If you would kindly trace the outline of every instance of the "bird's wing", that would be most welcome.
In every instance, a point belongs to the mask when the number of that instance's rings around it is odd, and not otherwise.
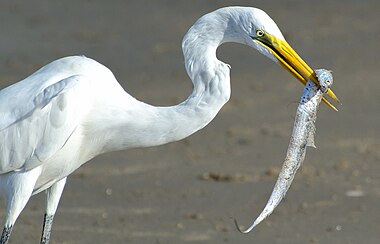
[[[90,101],[89,96],[90,82],[83,76],[77,74],[54,83],[42,89],[28,89],[28,93],[21,89],[19,93],[13,92],[8,92],[12,94],[2,94],[2,96],[11,100],[10,107],[5,110],[3,105],[1,111],[3,117],[0,122],[0,174],[21,169],[31,169],[41,164],[52,156],[64,146],[76,129],[87,110]],[[1,100],[6,104],[5,98]]]

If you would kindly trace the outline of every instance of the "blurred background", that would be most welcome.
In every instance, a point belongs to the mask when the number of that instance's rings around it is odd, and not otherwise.
[[[124,88],[136,98],[155,105],[170,105],[183,101],[190,94],[192,86],[183,66],[181,41],[188,28],[202,15],[223,6],[236,5],[255,6],[264,10],[275,20],[294,49],[314,68],[327,68],[333,71],[335,82],[333,88],[343,104],[336,113],[323,104],[318,114],[316,140],[317,150],[309,148],[304,164],[296,177],[286,198],[269,218],[248,235],[239,234],[233,225],[233,217],[246,227],[259,213],[268,199],[286,152],[302,85],[281,68],[255,51],[237,44],[224,44],[218,51],[218,57],[231,66],[232,98],[209,126],[185,140],[154,148],[138,149],[108,154],[98,157],[79,169],[69,178],[54,223],[51,243],[243,243],[378,243],[380,212],[380,129],[379,122],[380,62],[378,57],[380,33],[378,12],[380,5],[379,1],[334,1],[328,0],[258,1],[164,1],[99,1],[54,1],[42,0],[38,1],[0,1],[0,88],[23,79],[40,67],[60,57],[79,54],[93,58],[110,68]],[[10,243],[39,243],[44,211],[45,194],[39,194],[31,199],[17,222]],[[4,218],[4,203],[0,217]]]

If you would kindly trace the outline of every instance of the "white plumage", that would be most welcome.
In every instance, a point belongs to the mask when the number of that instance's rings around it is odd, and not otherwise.
[[[5,225],[0,243],[7,243],[14,223],[32,194],[47,190],[47,206],[41,243],[48,243],[51,225],[67,176],[90,159],[102,153],[134,147],[142,147],[158,145],[185,138],[208,124],[230,97],[230,89],[229,66],[216,58],[216,50],[223,42],[237,42],[253,47],[274,61],[291,65],[294,70],[287,69],[305,79],[310,76],[299,63],[299,57],[288,58],[286,55],[279,59],[278,54],[285,55],[294,52],[290,47],[281,45],[287,44],[279,29],[270,17],[258,8],[229,7],[217,10],[202,17],[193,25],[185,36],[182,44],[187,72],[193,83],[194,89],[188,99],[177,105],[169,107],[155,107],[137,100],[124,91],[108,68],[91,59],[81,56],[66,57],[52,62],[25,79],[0,91],[0,196],[5,197],[7,204]]]

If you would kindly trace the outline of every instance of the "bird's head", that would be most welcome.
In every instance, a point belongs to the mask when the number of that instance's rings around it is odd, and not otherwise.
[[[271,18],[271,17],[261,10],[256,8],[243,8],[237,7],[235,10],[233,24],[239,31],[240,40],[239,41],[258,50],[258,51],[277,63],[278,63],[289,72],[304,85],[310,80],[319,85],[318,80],[314,71],[294,50],[287,42],[275,22]],[[328,90],[328,95],[337,102],[340,102],[332,90]],[[324,98],[324,100],[332,109],[337,110],[329,101]]]

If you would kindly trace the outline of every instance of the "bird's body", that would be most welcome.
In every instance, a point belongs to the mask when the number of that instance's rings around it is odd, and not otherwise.
[[[194,87],[193,92],[183,103],[168,107],[156,107],[137,100],[124,91],[110,70],[94,60],[81,56],[66,57],[52,62],[25,79],[0,91],[0,196],[6,199],[7,207],[5,224],[0,244],[7,243],[13,226],[15,222],[31,195],[47,190],[47,204],[41,243],[48,243],[52,221],[68,175],[90,159],[102,153],[136,147],[155,146],[182,139],[201,129],[211,121],[230,97],[230,85],[229,66],[216,58],[216,50],[223,42],[236,42],[251,46],[273,60],[280,63],[300,80],[307,79],[313,74],[303,65],[300,58],[288,55],[295,53],[287,44],[279,29],[271,18],[261,10],[254,8],[226,7],[202,16],[190,29],[185,36],[182,43],[186,69]],[[276,51],[282,47],[285,51]],[[285,55],[279,58],[278,53]]]
[[[143,147],[159,145],[175,140],[179,140],[200,129],[204,126],[215,116],[217,111],[210,113],[201,109],[200,102],[207,102],[206,106],[215,101],[204,101],[205,95],[202,99],[196,98],[190,98],[177,106],[169,107],[157,107],[146,104],[137,100],[124,91],[110,70],[101,64],[91,59],[81,56],[73,56],[57,60],[45,66],[29,77],[15,84],[0,91],[0,111],[7,119],[1,124],[0,185],[2,180],[23,171],[28,171],[36,167],[40,168],[41,172],[34,186],[33,194],[38,193],[48,188],[56,182],[70,174],[84,163],[97,155],[107,152],[136,147]],[[189,121],[189,116],[194,116],[193,122]],[[204,121],[199,121],[199,117],[204,117]],[[188,121],[186,125],[180,121]]]
[[[93,92],[89,87],[95,87],[97,79],[93,79],[98,75],[112,77],[111,73],[94,61],[83,57],[69,57],[52,62],[29,77],[15,84],[0,91],[0,98],[1,114],[8,118],[5,124],[2,120],[1,141],[1,175],[0,180],[15,173],[32,169],[36,167],[41,168],[41,173],[34,186],[33,193],[37,193],[49,187],[57,181],[65,177],[82,164],[91,158],[91,153],[83,146],[85,141],[84,134],[84,122],[94,101]],[[109,78],[107,83],[116,86]],[[16,141],[10,145],[8,141]],[[95,74],[91,78],[89,74]],[[87,73],[86,77],[81,75]],[[40,122],[44,125],[39,126]],[[76,96],[71,93],[75,92]]]

